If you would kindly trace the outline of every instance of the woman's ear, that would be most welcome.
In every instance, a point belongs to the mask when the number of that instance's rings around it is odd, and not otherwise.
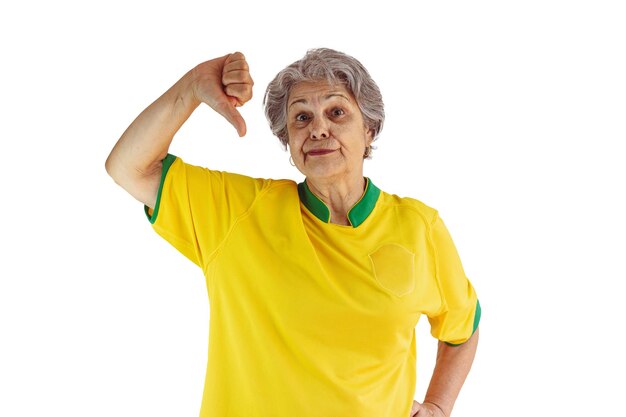
[[[374,135],[374,129],[366,127],[366,146],[370,146],[373,141]]]

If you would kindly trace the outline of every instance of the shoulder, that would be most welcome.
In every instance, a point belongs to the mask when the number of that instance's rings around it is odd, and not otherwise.
[[[381,192],[379,203],[384,210],[392,210],[401,216],[415,218],[416,220],[420,220],[429,225],[433,223],[439,215],[436,209],[415,198],[409,197],[404,197],[382,191]]]
[[[225,187],[233,188],[246,187],[252,186],[259,191],[279,190],[297,187],[295,181],[287,179],[280,179],[253,177],[245,174],[226,171],[217,170],[198,165],[191,164],[184,161],[179,157],[172,155],[168,155],[167,161],[164,159],[164,165],[167,163],[167,169],[168,173],[175,172],[184,174],[188,180],[209,181],[215,181],[222,182]]]

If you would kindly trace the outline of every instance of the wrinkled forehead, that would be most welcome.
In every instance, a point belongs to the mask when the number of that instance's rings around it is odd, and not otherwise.
[[[355,102],[354,97],[350,90],[342,83],[330,83],[324,80],[322,81],[305,81],[299,82],[293,85],[290,91],[287,103],[288,107],[297,102],[309,103],[310,102],[320,100],[320,101],[336,97],[343,97],[351,102]]]

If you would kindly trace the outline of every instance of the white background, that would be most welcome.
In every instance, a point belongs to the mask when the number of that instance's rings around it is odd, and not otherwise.
[[[0,417],[39,416],[197,416],[199,409],[206,362],[208,303],[202,272],[157,236],[146,221],[141,207],[107,176],[103,164],[111,148],[134,117],[196,63],[240,49],[247,56],[256,85],[254,98],[241,110],[248,123],[248,135],[240,140],[228,123],[204,107],[197,111],[176,137],[171,150],[189,162],[253,176],[302,180],[267,127],[261,104],[264,88],[275,73],[313,47],[328,46],[356,56],[369,70],[383,92],[388,117],[372,160],[366,162],[365,172],[385,191],[417,198],[438,209],[449,228],[483,306],[480,346],[474,366],[456,405],[455,416],[624,415],[618,394],[624,394],[624,299],[620,286],[626,277],[625,153],[620,147],[626,140],[626,14],[620,1],[462,1],[408,3],[347,1],[280,2],[248,1],[116,1],[98,2],[4,2],[0,9],[0,106],[2,153],[0,168]],[[434,361],[435,345],[425,320],[417,326],[419,363],[417,399],[422,399]]]

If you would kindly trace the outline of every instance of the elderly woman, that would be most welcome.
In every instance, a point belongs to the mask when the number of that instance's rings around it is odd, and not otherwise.
[[[280,72],[267,88],[264,103],[271,130],[290,151],[292,162],[307,179],[302,181],[260,179],[188,165],[167,151],[176,132],[202,102],[224,116],[243,137],[247,126],[236,108],[251,99],[253,82],[243,54],[234,53],[199,64],[140,114],[119,139],[106,162],[106,169],[116,182],[143,204],[153,229],[204,271],[210,302],[210,334],[207,372],[200,416],[223,417],[359,417],[449,416],[476,353],[480,307],[474,290],[465,275],[453,243],[437,211],[418,201],[387,194],[363,176],[363,164],[383,126],[384,114],[380,91],[364,67],[353,57],[328,49],[315,49]],[[440,340],[435,371],[423,403],[413,401],[416,378],[415,327],[422,313],[429,318],[433,336]]]

